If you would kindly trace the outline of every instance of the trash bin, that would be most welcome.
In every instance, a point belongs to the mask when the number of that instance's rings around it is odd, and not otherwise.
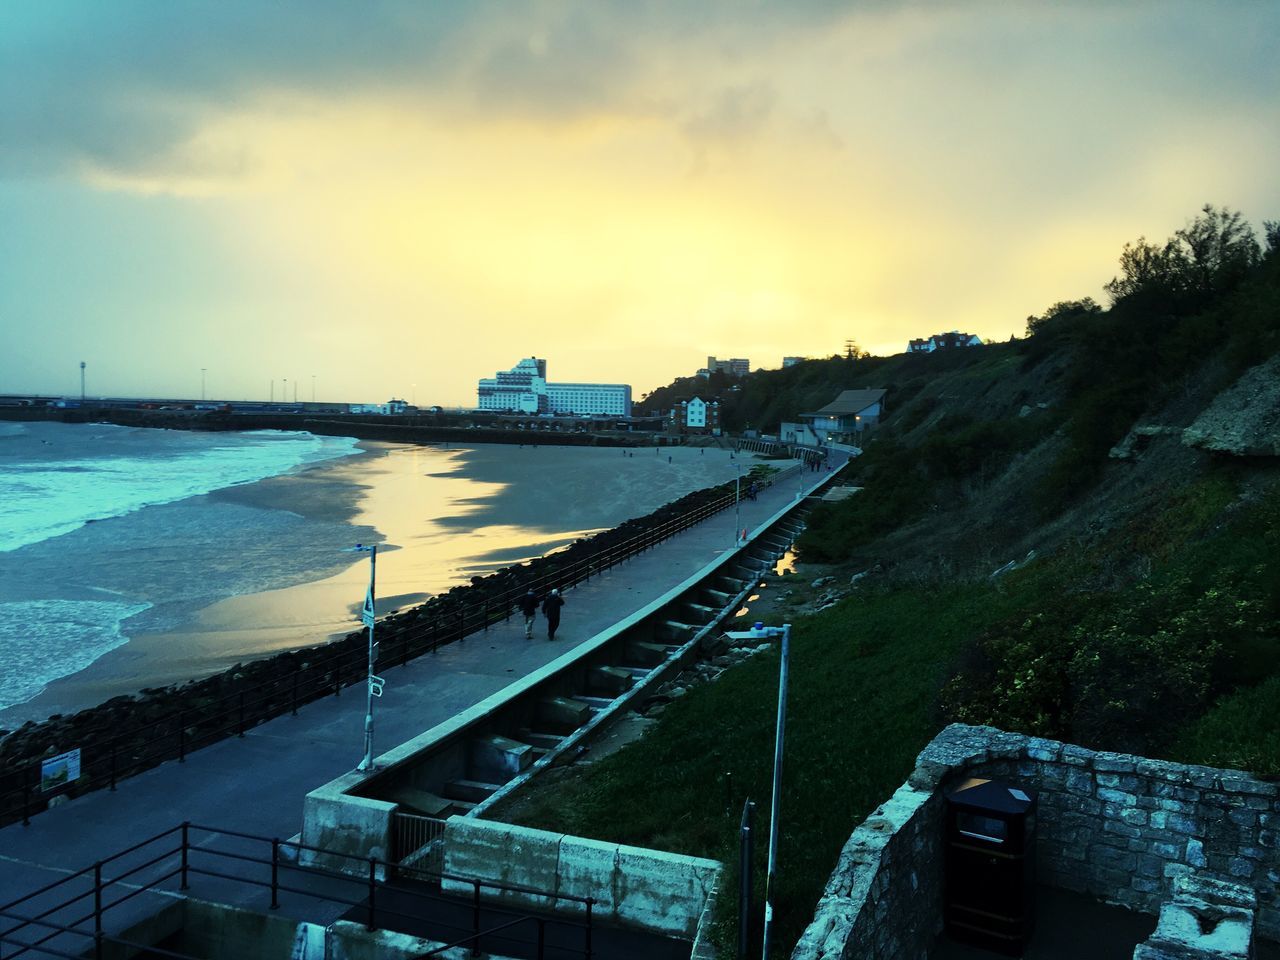
[[[944,907],[946,931],[952,938],[1017,957],[1024,951],[1033,930],[1035,898],[1035,816],[1038,795],[1033,791],[991,780],[969,779],[947,795],[945,825],[945,890]]]

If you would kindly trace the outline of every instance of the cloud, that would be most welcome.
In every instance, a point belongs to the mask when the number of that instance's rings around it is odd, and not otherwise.
[[[259,98],[319,102],[377,94],[452,115],[453,122],[508,116],[568,123],[599,112],[653,115],[684,108],[679,92],[690,60],[704,56],[697,45],[709,36],[745,49],[757,44],[755,37],[834,16],[825,4],[765,7],[745,19],[731,3],[602,5],[537,2],[516,8],[494,2],[440,3],[382,0],[359,4],[324,0],[220,0],[216,3],[117,0],[109,4],[52,0],[38,4],[11,4],[0,8],[0,175],[62,174],[88,165],[124,174],[189,161],[181,149],[210,117],[251,107]],[[708,111],[704,122],[728,121],[733,97]]]

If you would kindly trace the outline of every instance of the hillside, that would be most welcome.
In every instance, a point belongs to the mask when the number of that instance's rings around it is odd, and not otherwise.
[[[844,387],[872,385],[888,389],[887,418],[851,468],[862,492],[844,502],[820,505],[799,543],[799,576],[773,577],[751,616],[794,625],[784,817],[781,924],[787,949],[805,924],[848,832],[905,778],[916,754],[945,723],[961,720],[1187,762],[1241,767],[1280,777],[1280,485],[1280,228],[1269,223],[1265,254],[1235,214],[1209,208],[1161,247],[1140,241],[1125,248],[1108,310],[1088,300],[1062,302],[1028,321],[1028,337],[1015,342],[925,356],[822,361],[745,378],[731,407],[745,420],[814,408]],[[510,815],[534,826],[730,859],[741,802],[751,796],[767,818],[777,661],[759,656],[679,698],[640,742],[538,787]]]

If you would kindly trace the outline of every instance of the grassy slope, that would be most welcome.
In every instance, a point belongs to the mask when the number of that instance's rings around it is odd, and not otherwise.
[[[831,610],[797,621],[794,632],[779,891],[781,944],[789,947],[803,929],[841,847],[853,827],[904,781],[918,752],[946,721],[938,697],[971,642],[1061,602],[1064,580],[1086,580],[1113,552],[1105,548],[1064,554],[997,580],[963,586],[894,588],[850,598]],[[557,783],[536,786],[502,817],[545,829],[716,858],[731,863],[727,889],[734,889],[736,827],[744,797],[758,801],[758,824],[767,824],[778,660],[773,652],[742,665],[672,704],[645,738]],[[1157,594],[1164,608],[1150,630],[1186,614],[1177,601],[1189,607],[1223,583],[1252,583],[1241,595],[1265,598],[1280,528],[1280,491],[1275,490],[1238,511],[1231,525],[1219,525],[1222,508],[1235,500],[1236,487],[1230,479],[1215,475],[1171,496],[1166,509],[1115,533],[1113,548],[1131,546],[1137,530],[1154,531],[1164,550],[1147,579],[1106,595],[1082,593],[1072,601],[1082,624],[1091,616],[1122,617],[1148,600],[1146,583],[1204,584],[1177,595]],[[1257,686],[1240,686],[1187,726],[1181,738],[1153,752],[1171,759],[1245,766],[1280,774],[1280,725],[1273,708],[1279,673]],[[764,842],[757,846],[756,884],[762,892]],[[1275,637],[1262,657],[1275,669]],[[965,718],[1000,722],[1003,705],[991,715]],[[1013,689],[1021,683],[1004,675],[995,682]]]

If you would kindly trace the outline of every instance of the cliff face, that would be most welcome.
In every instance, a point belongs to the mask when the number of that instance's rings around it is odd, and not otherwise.
[[[1185,445],[1211,452],[1236,456],[1280,456],[1280,355],[1275,355],[1268,360],[1248,370],[1230,387],[1221,393],[1195,421],[1183,431],[1182,441]]]

